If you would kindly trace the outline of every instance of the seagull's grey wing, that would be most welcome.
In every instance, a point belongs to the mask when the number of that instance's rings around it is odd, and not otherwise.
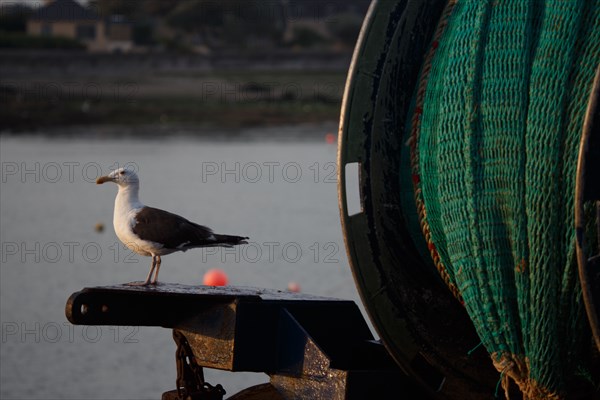
[[[169,249],[182,249],[188,247],[194,247],[215,245],[218,241],[210,228],[193,223],[182,217],[166,211],[150,207],[145,207],[135,216],[135,223],[132,230],[140,239],[158,243]]]

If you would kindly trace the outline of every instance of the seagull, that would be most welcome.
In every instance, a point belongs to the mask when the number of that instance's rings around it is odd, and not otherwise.
[[[161,262],[161,256],[200,247],[231,247],[235,245],[246,244],[247,237],[217,234],[209,228],[190,221],[178,215],[159,209],[146,206],[139,201],[139,179],[136,173],[130,169],[120,168],[107,175],[98,178],[95,183],[115,182],[118,186],[118,191],[115,201],[113,221],[115,232],[120,241],[137,254],[152,257],[152,262],[147,279],[143,282],[133,282],[128,285],[141,286],[156,285]],[[151,279],[154,271],[154,278]]]

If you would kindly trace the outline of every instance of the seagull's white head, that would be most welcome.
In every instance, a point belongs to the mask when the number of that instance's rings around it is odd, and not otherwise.
[[[132,185],[139,185],[139,179],[137,175],[134,171],[124,168],[120,168],[113,171],[108,175],[99,177],[96,181],[97,184],[102,184],[106,182],[113,182],[122,187],[126,187]]]

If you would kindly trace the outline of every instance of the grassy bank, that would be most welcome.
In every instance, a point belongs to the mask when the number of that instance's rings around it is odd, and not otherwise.
[[[94,124],[188,124],[210,127],[234,128],[252,126],[265,126],[332,121],[338,119],[346,73],[316,72],[249,72],[243,71],[212,74],[172,73],[152,74],[141,76],[82,77],[70,76],[41,76],[3,80],[1,88],[0,130],[13,132],[59,126]]]

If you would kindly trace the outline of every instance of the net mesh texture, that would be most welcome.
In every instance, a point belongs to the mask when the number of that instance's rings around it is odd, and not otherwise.
[[[453,292],[464,304],[484,345],[501,375],[501,383],[506,391],[512,379],[527,399],[563,398],[585,379],[598,386],[598,377],[591,377],[587,365],[591,342],[579,282],[575,255],[574,196],[577,159],[583,122],[595,71],[600,62],[600,1],[459,0],[449,2],[424,65],[413,107],[413,118],[408,129],[412,179],[421,228],[434,263]],[[590,223],[588,233],[595,244],[594,224]]]

